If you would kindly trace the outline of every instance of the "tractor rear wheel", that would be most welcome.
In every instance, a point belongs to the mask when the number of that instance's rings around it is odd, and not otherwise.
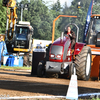
[[[84,46],[81,52],[76,56],[76,60],[74,61],[76,70],[76,73],[78,77],[78,79],[82,79],[83,80],[88,81],[90,77],[91,67],[91,48],[87,46]]]

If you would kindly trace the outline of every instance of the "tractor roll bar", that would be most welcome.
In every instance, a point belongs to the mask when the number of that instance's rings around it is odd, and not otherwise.
[[[55,24],[56,20],[60,18],[61,17],[68,17],[77,18],[77,16],[64,15],[60,15],[53,20],[53,24],[52,37],[52,44],[54,42],[54,38],[55,28]]]

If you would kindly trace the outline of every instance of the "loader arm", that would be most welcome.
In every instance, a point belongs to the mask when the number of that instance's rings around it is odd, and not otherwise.
[[[16,4],[16,0],[3,0],[3,6],[7,7],[7,18],[6,27],[6,31],[7,35],[6,33],[6,38],[9,42],[10,41],[13,39],[15,30],[16,22],[17,17],[16,10],[17,9]],[[10,14],[8,14],[8,9],[10,9]]]

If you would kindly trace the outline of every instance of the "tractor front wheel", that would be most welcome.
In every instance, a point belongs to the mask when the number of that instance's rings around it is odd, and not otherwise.
[[[45,65],[44,67],[44,61],[40,61],[42,62],[39,62],[39,64],[37,68],[37,76],[39,77],[43,77],[44,74],[45,76],[45,67],[44,69]]]
[[[74,75],[74,70],[75,64],[73,62],[69,67],[69,77],[70,79],[73,73]]]
[[[78,79],[82,79],[83,80],[88,81],[90,77],[91,67],[91,48],[87,46],[84,46],[81,52],[76,56],[76,60],[74,61],[76,70],[76,73],[78,77]]]

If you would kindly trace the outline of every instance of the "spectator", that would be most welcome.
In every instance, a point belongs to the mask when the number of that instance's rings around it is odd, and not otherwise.
[[[1,60],[2,56],[7,54],[7,50],[5,42],[3,40],[3,36],[0,35],[0,68],[1,66]]]

